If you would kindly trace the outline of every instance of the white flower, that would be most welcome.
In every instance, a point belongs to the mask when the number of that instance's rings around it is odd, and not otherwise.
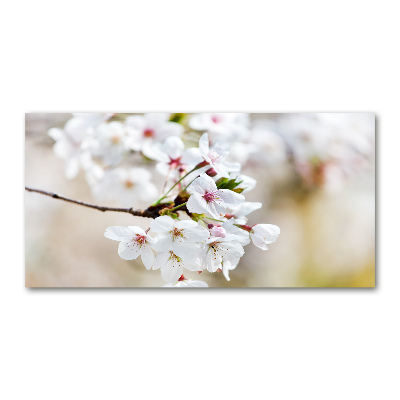
[[[181,172],[192,169],[196,165],[202,161],[202,157],[198,148],[190,148],[185,150],[184,142],[177,136],[171,136],[165,140],[163,144],[159,143],[155,143],[145,146],[142,150],[144,155],[149,158],[158,161],[156,168],[159,172],[165,175],[169,173],[171,169],[176,171],[181,169]]]
[[[176,282],[183,273],[183,268],[193,271],[201,271],[202,269],[199,262],[199,258],[195,255],[191,255],[179,256],[171,250],[170,251],[162,252],[157,254],[154,262],[153,269],[155,270],[161,268],[161,274],[164,280],[168,282]]]
[[[213,218],[218,219],[224,216],[228,207],[235,207],[244,202],[244,196],[227,189],[218,189],[213,179],[205,174],[201,174],[198,178],[194,180],[192,184],[188,187],[188,191],[191,195],[187,203],[187,209],[191,212],[200,214],[205,213]]]
[[[93,186],[92,190],[95,197],[99,198],[117,200],[123,207],[132,207],[138,200],[142,202],[154,201],[156,199],[158,192],[154,184],[150,182],[151,176],[150,172],[142,168],[133,168],[127,169],[121,168],[117,168],[113,170],[106,171],[98,183]]]
[[[224,237],[210,237],[206,242],[202,250],[201,257],[202,266],[210,272],[215,272],[219,269],[223,269],[223,263],[239,259],[243,256],[244,252],[242,245],[237,242],[235,235],[228,234]]]
[[[250,232],[250,236],[252,241],[254,245],[264,250],[268,250],[267,244],[270,244],[276,241],[280,233],[280,229],[278,226],[269,224],[258,224],[253,226]]]
[[[189,121],[189,125],[192,129],[200,131],[208,131],[212,137],[221,140],[235,140],[246,137],[248,134],[249,118],[248,114],[242,113],[201,113],[192,115]]]
[[[198,288],[209,287],[207,283],[203,281],[194,280],[190,279],[187,279],[182,275],[177,282],[173,283],[172,282],[168,283],[162,287],[185,288],[194,287]]]
[[[262,203],[256,202],[245,202],[234,208],[228,208],[225,217],[233,220],[235,224],[245,224],[247,221],[247,215],[258,209],[262,208]]]
[[[82,151],[82,142],[86,139],[87,135],[88,124],[86,120],[78,117],[74,117],[68,120],[63,129],[57,128],[51,128],[47,134],[55,140],[54,149],[55,154],[62,159],[65,160],[66,166],[65,172],[68,179],[73,179],[78,174],[80,166],[82,165],[83,159],[89,155]]]
[[[152,221],[151,226],[151,230],[160,234],[158,235],[153,247],[157,252],[167,252],[171,250],[179,256],[188,257],[195,257],[197,251],[196,243],[203,242],[209,237],[209,232],[203,227],[193,220],[183,220],[185,221],[175,220],[168,216],[161,216]]]
[[[88,140],[85,144],[85,148],[88,148],[94,156],[99,157],[108,165],[113,165],[121,161],[128,150],[128,144],[132,134],[131,130],[121,123],[116,121],[113,121],[109,123],[101,123],[93,132]]]
[[[124,227],[120,226],[111,226],[106,229],[104,236],[110,239],[120,241],[118,251],[120,257],[126,260],[131,260],[135,259],[140,255],[147,270],[150,270],[153,265],[154,259],[154,254],[150,246],[153,242],[153,240],[142,228],[135,226]]]
[[[144,115],[136,115],[128,117],[125,122],[125,125],[133,129],[133,135],[129,146],[134,150],[139,151],[143,149],[143,147],[155,141],[161,141],[170,136],[180,136],[184,130],[183,126],[177,123],[169,121],[170,114],[166,113],[148,113]]]
[[[199,147],[200,153],[204,160],[206,162],[214,169],[216,173],[222,177],[229,177],[230,172],[239,173],[240,171],[240,164],[227,162],[226,159],[229,154],[229,144],[221,142],[216,143],[210,150],[209,143],[208,134],[206,133],[201,136],[199,143]]]

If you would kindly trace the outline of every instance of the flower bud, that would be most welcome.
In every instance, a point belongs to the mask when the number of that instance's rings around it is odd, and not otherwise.
[[[206,174],[211,177],[213,177],[217,175],[217,173],[214,168],[210,168],[210,169],[206,171]]]
[[[211,234],[216,237],[219,237],[224,238],[226,235],[226,230],[222,227],[218,226],[214,226],[214,227],[210,229]]]

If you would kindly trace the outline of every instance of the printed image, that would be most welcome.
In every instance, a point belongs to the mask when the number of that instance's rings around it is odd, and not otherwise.
[[[375,287],[375,115],[370,113],[114,113],[29,113],[25,119],[25,276],[27,287],[237,288]]]

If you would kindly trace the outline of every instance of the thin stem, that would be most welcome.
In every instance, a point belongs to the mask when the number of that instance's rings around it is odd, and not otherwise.
[[[156,218],[160,215],[159,212],[159,207],[154,208],[150,207],[145,210],[141,210],[130,208],[121,208],[102,206],[96,205],[65,197],[54,193],[28,187],[24,187],[26,191],[38,193],[55,199],[59,199],[68,202],[90,208],[98,210],[103,212],[110,211],[126,213],[130,214],[134,216],[144,217],[151,218]]]
[[[223,221],[216,219],[206,216],[206,217],[203,218],[205,219],[209,219],[214,221],[221,222],[222,223],[226,221]]]
[[[188,172],[177,181],[163,196],[154,203],[153,202],[153,206],[160,204],[162,200],[166,198],[171,191],[185,178],[191,173],[200,168],[200,167],[197,166]]]
[[[173,211],[185,205],[186,205],[187,202],[185,202],[173,208],[167,210],[169,211],[167,212],[172,211]]]

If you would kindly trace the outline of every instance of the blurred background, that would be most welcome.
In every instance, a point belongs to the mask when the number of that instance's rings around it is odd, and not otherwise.
[[[251,244],[245,247],[245,254],[237,268],[230,273],[231,281],[227,282],[222,274],[204,272],[199,274],[185,270],[185,277],[207,281],[210,287],[373,287],[375,283],[375,117],[371,114],[331,113],[307,114],[238,114],[236,123],[231,117],[226,126],[245,128],[230,135],[207,124],[208,119],[216,123],[222,114],[193,116],[189,114],[174,114],[170,118],[184,125],[190,147],[199,131],[210,131],[210,140],[230,141],[232,161],[239,161],[243,166],[242,173],[256,179],[257,186],[246,194],[246,201],[263,202],[263,207],[249,215],[249,224],[262,223],[279,225],[281,233],[276,243],[271,244],[268,251],[263,251]],[[150,220],[129,215],[109,212],[105,213],[56,200],[39,194],[25,192],[25,235],[26,287],[160,287],[165,284],[159,271],[146,271],[140,259],[125,262],[117,253],[118,243],[104,237],[105,228],[112,225],[149,227]],[[54,139],[48,135],[49,128],[63,127],[73,114],[26,114],[25,171],[25,185],[95,204],[115,206],[114,201],[94,199],[87,177],[82,169],[72,181],[65,177],[65,163],[53,151]],[[153,181],[157,188],[162,188],[164,179],[148,161],[135,160],[151,170]],[[138,201],[135,207],[145,208],[150,204]]]

